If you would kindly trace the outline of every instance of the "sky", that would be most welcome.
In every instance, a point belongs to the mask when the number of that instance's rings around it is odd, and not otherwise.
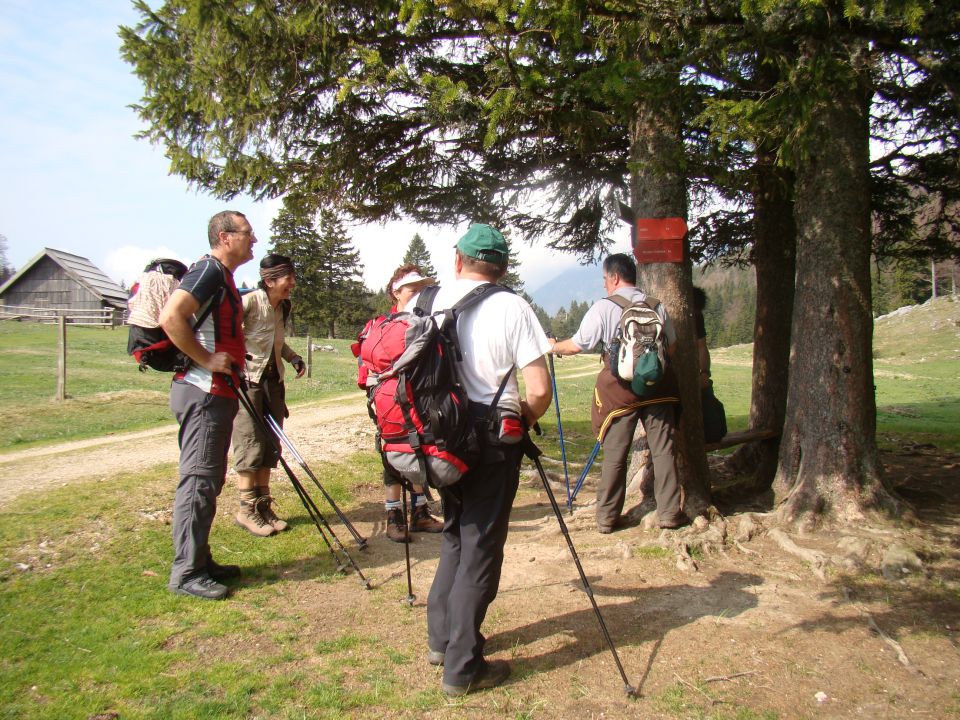
[[[226,203],[189,187],[184,179],[168,174],[168,162],[160,148],[133,137],[143,126],[129,106],[142,98],[142,86],[119,54],[118,26],[135,24],[138,18],[130,0],[43,0],[0,0],[0,234],[7,238],[7,262],[19,269],[47,246],[86,257],[115,281],[131,285],[147,262],[156,257],[173,257],[189,263],[207,251],[206,225],[210,216],[228,207],[246,214],[258,236],[254,260],[239,268],[236,280],[256,284],[258,262],[270,246],[270,223],[281,205],[279,200],[257,203],[245,196]],[[360,254],[366,283],[371,289],[383,288],[416,231],[424,238],[441,280],[452,278],[453,246],[467,226],[422,227],[400,222],[346,227]],[[530,248],[520,237],[513,242],[526,288],[531,293],[562,271],[576,265],[575,258],[539,247]],[[628,251],[629,239],[627,231],[615,244],[614,251]]]

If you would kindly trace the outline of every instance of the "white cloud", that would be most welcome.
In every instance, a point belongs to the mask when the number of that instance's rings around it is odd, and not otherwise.
[[[127,287],[131,286],[137,279],[147,264],[156,258],[170,258],[179,260],[189,265],[189,260],[181,256],[174,250],[166,246],[152,247],[148,248],[131,245],[124,245],[108,253],[101,269],[110,277],[116,280],[125,282]]]

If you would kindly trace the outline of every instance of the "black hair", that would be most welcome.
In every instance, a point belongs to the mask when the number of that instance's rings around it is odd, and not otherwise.
[[[618,253],[607,256],[603,263],[603,270],[606,275],[619,275],[621,280],[631,285],[636,285],[637,276],[636,265],[632,257],[624,253]]]
[[[283,265],[290,265],[292,273],[296,271],[292,260],[286,256],[274,253],[268,253],[260,262],[260,269],[268,269]],[[292,308],[291,300],[287,299],[281,302],[281,308],[284,324],[288,321]],[[262,278],[258,283],[258,287],[266,292],[267,288],[265,281]]]
[[[282,265],[290,265],[293,271],[295,272],[295,268],[291,259],[286,256],[274,253],[271,253],[264,256],[260,262],[260,269],[268,269]],[[265,282],[262,278],[258,283],[258,288],[266,290],[266,286]]]
[[[702,313],[706,307],[707,303],[707,296],[704,290],[697,286],[693,286],[693,302],[695,310]]]

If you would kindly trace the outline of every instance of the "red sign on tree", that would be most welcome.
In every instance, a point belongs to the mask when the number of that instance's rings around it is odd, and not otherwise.
[[[634,254],[639,264],[683,262],[684,252],[684,242],[687,232],[687,226],[684,219],[679,217],[670,218],[637,218],[636,223],[636,238],[634,248]]]

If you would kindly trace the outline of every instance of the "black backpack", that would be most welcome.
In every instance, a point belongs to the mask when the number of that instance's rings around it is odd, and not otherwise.
[[[183,263],[172,259],[156,259],[147,265],[137,282],[132,288],[128,305],[131,315],[128,336],[128,353],[137,361],[139,371],[144,372],[149,368],[163,372],[178,372],[186,370],[191,361],[169,339],[159,323],[159,313],[166,301],[176,288],[188,269]],[[146,297],[140,292],[156,283],[163,283],[163,290],[158,297],[163,300],[154,307],[144,308],[138,304],[138,300]],[[218,305],[225,291],[224,287],[201,308],[193,327],[200,326]],[[169,276],[177,280],[173,284],[164,276]]]
[[[453,485],[478,461],[481,450],[476,418],[471,415],[469,399],[461,382],[458,364],[462,359],[456,324],[460,313],[491,294],[510,289],[494,284],[483,284],[474,289],[443,314],[445,319],[441,327],[431,310],[439,286],[424,288],[412,312],[395,313],[369,322],[360,335],[353,350],[360,361],[360,379],[368,394],[368,409],[377,426],[380,449],[384,463],[408,481],[427,484],[438,489]],[[508,372],[491,406],[496,405],[509,377]]]

